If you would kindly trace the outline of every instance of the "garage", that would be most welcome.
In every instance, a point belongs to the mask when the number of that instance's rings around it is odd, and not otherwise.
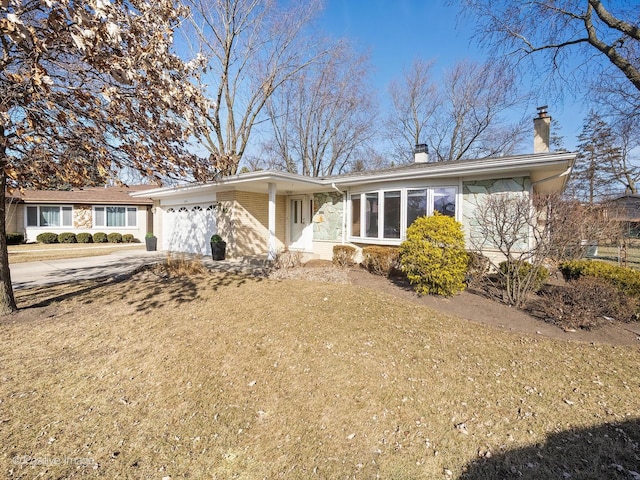
[[[211,204],[194,204],[172,207],[165,207],[163,223],[163,250],[196,254],[207,255],[211,253],[210,244],[210,237],[217,232],[215,206]]]

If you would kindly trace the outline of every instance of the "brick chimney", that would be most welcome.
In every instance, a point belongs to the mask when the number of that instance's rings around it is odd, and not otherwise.
[[[538,116],[534,118],[534,138],[533,153],[544,153],[550,151],[550,130],[551,118],[547,113],[547,106],[537,107],[538,112]]]
[[[414,163],[428,163],[429,161],[428,148],[428,144],[416,144],[414,151]]]

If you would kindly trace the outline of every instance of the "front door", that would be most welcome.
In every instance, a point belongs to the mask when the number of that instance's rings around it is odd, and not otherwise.
[[[290,241],[289,248],[296,250],[311,250],[312,235],[311,216],[311,206],[309,201],[304,197],[290,197],[289,204],[289,235]]]

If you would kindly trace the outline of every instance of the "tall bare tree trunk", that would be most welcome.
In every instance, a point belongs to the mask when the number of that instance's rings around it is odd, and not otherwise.
[[[5,169],[7,161],[6,159],[4,139],[4,128],[0,125],[0,315],[5,315],[17,311],[17,308],[13,292],[8,257],[8,253],[6,233],[6,178]]]

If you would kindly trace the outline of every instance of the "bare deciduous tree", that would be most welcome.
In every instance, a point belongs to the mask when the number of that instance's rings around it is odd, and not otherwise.
[[[314,177],[343,173],[351,168],[357,153],[373,135],[376,122],[376,112],[368,82],[369,65],[367,56],[357,54],[345,42],[332,46],[330,55],[310,66],[289,82],[269,100],[268,109],[274,133],[271,145],[272,165],[284,170]]]
[[[5,1],[0,3],[0,314],[16,310],[10,275],[6,240],[5,201],[6,189],[49,186],[52,180],[73,186],[83,185],[95,178],[108,177],[126,166],[142,172],[148,177],[163,178],[174,176],[201,178],[197,163],[186,147],[188,139],[195,131],[191,121],[203,104],[199,90],[188,82],[191,71],[172,51],[172,32],[186,11],[170,0],[110,2],[103,0]]]
[[[393,150],[392,155],[398,162],[403,163],[409,159],[414,146],[425,142],[430,136],[433,117],[442,100],[432,74],[434,61],[428,61],[416,59],[410,70],[404,72],[401,80],[393,80],[389,86],[389,93],[392,103],[392,111],[386,122],[386,127]]]
[[[392,83],[390,88],[394,109],[387,128],[394,147],[394,154],[402,161],[409,161],[415,144],[427,143],[436,161],[452,161],[469,158],[479,158],[512,153],[521,140],[528,124],[523,121],[516,123],[507,123],[504,119],[509,110],[516,108],[524,99],[518,96],[514,77],[500,64],[492,62],[481,64],[462,60],[447,72],[440,88],[436,87],[430,73],[433,64],[424,62],[416,62],[411,70],[405,73],[402,81]]]
[[[530,0],[517,2],[485,0],[463,0],[464,11],[478,21],[476,32],[481,41],[494,51],[505,54],[514,68],[522,65],[522,61],[526,56],[535,61],[541,55],[543,72],[560,73],[563,82],[573,80],[573,86],[580,90],[586,85],[591,85],[585,79],[597,79],[596,88],[604,87],[618,99],[615,103],[627,105],[626,113],[640,113],[640,31],[637,1],[603,2],[599,0]],[[616,85],[613,89],[609,88],[615,80]]]
[[[469,236],[472,249],[487,256],[493,264],[493,270],[497,273],[505,302],[518,307],[523,306],[529,294],[537,287],[538,273],[543,265],[583,257],[589,244],[606,241],[615,243],[621,236],[621,226],[611,211],[606,211],[601,205],[585,205],[575,200],[566,200],[560,195],[539,195],[532,199],[524,193],[508,193],[488,195],[475,209],[473,235]]]
[[[183,34],[206,61],[207,68],[201,79],[202,85],[208,88],[211,99],[211,107],[202,118],[206,131],[198,137],[210,154],[209,166],[211,177],[218,173],[235,174],[254,130],[268,100],[281,86],[295,77],[306,67],[325,54],[315,49],[313,37],[305,34],[304,29],[319,10],[319,0],[289,3],[285,7],[275,0],[187,0],[192,10],[191,22],[183,27]]]

